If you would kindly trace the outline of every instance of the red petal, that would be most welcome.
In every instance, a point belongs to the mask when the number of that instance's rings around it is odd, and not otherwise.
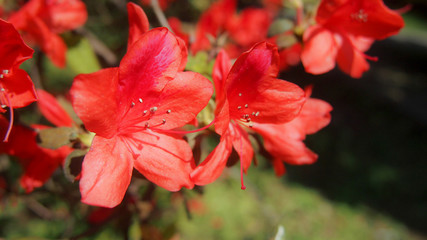
[[[136,142],[141,144],[142,148],[139,155],[142,155],[135,160],[135,168],[144,175],[147,179],[160,186],[170,191],[177,191],[184,187],[191,189],[194,185],[189,177],[192,170],[192,166],[194,163],[191,148],[185,140],[166,135],[149,131],[147,132],[139,132],[132,135]]]
[[[292,120],[299,112],[305,100],[303,90],[293,83],[277,79],[276,78],[278,71],[278,55],[277,48],[269,43],[263,42],[256,45],[249,51],[244,53],[238,58],[230,71],[227,81],[227,97],[229,102],[230,114],[231,118],[236,120],[245,121],[250,119],[257,122],[284,122]],[[246,114],[246,118],[242,117]]]
[[[41,9],[40,16],[52,31],[56,33],[62,33],[62,32],[75,29],[81,26],[86,22],[87,18],[87,12],[85,4],[79,0],[69,0],[65,1],[61,0],[50,0],[46,1],[46,5]]]
[[[227,76],[231,68],[230,59],[227,53],[223,50],[221,50],[218,54],[214,64],[212,75],[213,81],[215,86],[216,96],[217,103],[219,99],[223,99],[225,97],[225,93],[224,90],[226,82]]]
[[[149,28],[149,24],[148,19],[145,13],[142,9],[142,8],[137,5],[133,3],[129,2],[127,5],[128,16],[129,26],[128,49],[145,33],[148,32]]]
[[[304,105],[299,116],[294,120],[298,120],[297,119],[303,123],[305,131],[305,134],[313,134],[315,133],[329,124],[331,120],[330,112],[332,111],[332,106],[328,103],[324,101],[319,99],[309,98]]]
[[[122,139],[116,137],[108,139],[97,136],[95,136],[90,150],[84,159],[82,167],[80,186],[80,190],[82,197],[82,202],[87,204],[105,207],[115,207],[121,202],[124,196],[130,182],[133,168],[133,159],[131,154]]]
[[[118,79],[118,68],[109,68],[90,74],[81,74],[75,77],[70,93],[72,100],[73,107],[77,114],[83,122],[86,128],[90,131],[94,132],[100,136],[107,138],[111,137],[117,132],[118,122],[118,110],[117,97]]]
[[[299,121],[296,119],[289,123],[274,125],[276,124],[254,124],[253,129],[257,132],[263,137],[264,141],[264,145],[267,151],[274,157],[286,162],[286,163],[299,165],[304,164],[311,164],[317,160],[317,155],[307,148],[303,142],[305,138],[305,134],[304,129]]]
[[[60,126],[66,126],[70,127],[73,126],[73,121],[66,111],[62,108],[55,97],[49,93],[41,89],[38,89],[37,92],[39,99],[38,103],[40,110],[45,118],[49,120],[50,122],[59,127]]]
[[[177,74],[175,79],[173,81],[169,81],[160,94],[155,98],[146,98],[142,104],[137,104],[149,111],[151,107],[157,106],[157,110],[148,121],[150,126],[158,126],[152,129],[171,129],[183,126],[184,125],[194,119],[201,110],[208,104],[213,92],[213,87],[210,81],[199,73],[187,72],[182,72]],[[138,109],[137,105],[134,109]],[[142,110],[138,113],[141,114]]]
[[[286,169],[283,161],[277,158],[274,158],[272,162],[273,166],[276,176],[281,176],[285,174],[286,173]]]
[[[17,31],[13,26],[13,25],[1,19],[0,20],[0,36],[2,36],[2,40],[0,43],[0,56],[2,56],[0,59],[0,75],[2,70],[9,70],[13,68],[17,67],[23,62],[28,59],[32,57],[34,51],[25,44]]]
[[[351,39],[344,35],[339,35],[341,38],[341,43],[338,51],[337,58],[337,62],[341,70],[349,75],[354,78],[360,78],[363,73],[369,69],[369,65],[363,53],[359,50],[353,45]]]
[[[65,57],[67,47],[61,37],[52,32],[42,20],[36,17],[35,17],[28,21],[25,29],[22,30],[26,31],[37,43],[41,49],[56,66],[61,67],[65,66]]]
[[[336,43],[334,38],[333,33],[319,25],[314,26],[310,27],[304,32],[303,41],[304,39],[304,46],[301,55],[301,60],[307,73],[320,74],[325,73],[331,70],[335,67],[335,60],[337,53],[337,48]]]
[[[191,174],[191,177],[195,185],[206,185],[213,182],[220,176],[226,165],[228,158],[232,151],[232,141],[230,135],[222,136],[219,144],[215,148],[201,164],[197,166]]]
[[[238,44],[244,46],[249,47],[258,42],[265,40],[271,23],[270,15],[268,11],[263,9],[247,8],[241,12],[239,16],[229,19],[226,26],[231,38]]]
[[[26,72],[20,69],[14,69],[5,76],[0,84],[0,87],[5,88],[4,92],[0,92],[0,101],[2,105],[6,105],[10,107],[17,108],[24,107],[37,100],[37,98],[33,83]],[[12,106],[10,106],[4,94],[6,94],[8,97]]]
[[[121,61],[119,69],[119,89],[117,94],[120,106],[124,106],[121,114],[125,116],[133,102],[137,103],[140,97],[144,100],[151,98],[157,98],[160,93],[168,82],[176,77],[177,72],[181,65],[182,61],[182,47],[179,43],[176,37],[165,28],[156,28],[146,33],[136,42],[131,47]]]
[[[238,154],[240,158],[241,163],[243,166],[244,171],[246,172],[248,168],[249,168],[254,154],[252,146],[249,137],[248,133],[239,126],[236,124],[230,124],[230,128],[229,129],[234,149],[235,149]]]
[[[403,18],[398,13],[387,8],[384,4],[382,0],[360,0],[358,1],[349,1],[341,6],[331,17],[328,21],[328,24],[334,26],[339,26],[342,30],[355,35],[361,35],[379,40],[397,34],[404,25]]]

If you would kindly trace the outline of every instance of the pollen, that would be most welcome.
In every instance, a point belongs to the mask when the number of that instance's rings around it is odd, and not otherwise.
[[[143,103],[143,100],[140,98],[137,100],[141,103]]]
[[[260,112],[259,114],[259,111],[255,113],[255,116],[259,116]]]
[[[351,18],[356,21],[362,23],[366,23],[368,20],[368,14],[362,9],[361,8],[358,12],[354,13],[351,14]]]

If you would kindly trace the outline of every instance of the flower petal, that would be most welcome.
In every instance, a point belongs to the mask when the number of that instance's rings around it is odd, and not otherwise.
[[[235,149],[238,154],[240,158],[241,163],[243,166],[244,171],[246,172],[249,167],[250,167],[254,153],[249,137],[248,133],[239,126],[236,124],[230,124],[230,125],[229,129],[234,149]]]
[[[278,123],[292,120],[299,112],[305,100],[303,90],[293,83],[277,79],[276,78],[278,71],[278,62],[279,58],[277,48],[272,44],[263,42],[256,45],[249,51],[243,54],[238,58],[230,71],[227,81],[227,98],[229,102],[230,114],[231,118],[237,120],[244,122],[256,121],[257,122],[274,122]]]
[[[167,83],[163,90],[157,98],[148,98],[141,104],[144,106],[148,106],[147,109],[154,106],[157,106],[157,111],[151,117],[149,121],[150,126],[158,126],[154,129],[171,129],[181,127],[195,118],[200,111],[206,106],[213,92],[213,87],[210,81],[199,73],[189,72],[182,72],[177,74],[175,79]]]
[[[133,158],[123,140],[118,137],[107,139],[99,136],[95,136],[90,150],[86,155],[83,161],[80,184],[80,190],[82,197],[82,202],[87,204],[105,207],[115,207],[122,201],[131,179],[133,167]]]
[[[39,98],[38,101],[38,105],[44,117],[50,121],[52,123],[57,126],[66,126],[70,127],[73,126],[73,121],[66,111],[60,106],[56,98],[49,93],[41,89],[38,89],[37,92]]]
[[[65,1],[61,0],[52,0],[48,1],[45,1],[45,6],[41,10],[39,14],[44,21],[53,32],[57,33],[61,33],[66,31],[75,29],[81,26],[86,22],[87,18],[87,12],[85,4],[79,0],[69,0]]]
[[[185,140],[167,135],[150,131],[136,132],[132,136],[136,143],[140,143],[142,148],[140,155],[135,161],[135,168],[145,176],[150,181],[170,191],[177,191],[184,187],[191,189],[194,185],[190,179],[190,175],[194,162],[191,149],[187,142]]]
[[[335,60],[337,53],[337,48],[333,34],[333,33],[319,25],[314,26],[310,27],[304,32],[303,41],[304,39],[304,46],[301,55],[301,60],[305,68],[306,72],[313,74],[320,74],[325,73],[331,70],[335,67]]]
[[[73,107],[77,114],[83,122],[86,128],[90,131],[94,132],[98,135],[106,138],[110,138],[117,132],[118,122],[118,118],[117,114],[118,110],[118,106],[116,96],[118,85],[118,68],[107,68],[91,74],[81,74],[75,77],[70,93],[71,94]]]
[[[33,83],[29,77],[29,76],[24,70],[18,69],[14,69],[5,76],[0,84],[0,85],[4,90],[3,94],[0,93],[0,101],[2,105],[6,105],[10,107],[17,108],[24,107],[37,100],[37,96],[34,87]],[[12,106],[9,106],[9,103],[6,98],[2,95],[6,93],[8,97]]]
[[[129,2],[127,5],[128,16],[129,26],[128,49],[145,33],[148,32],[149,28],[149,24],[148,19],[145,13],[142,8],[137,5],[133,3]]]
[[[25,44],[17,31],[12,24],[0,19],[0,34],[2,37],[2,41],[0,41],[0,56],[2,56],[0,59],[0,75],[2,70],[9,70],[15,67],[17,67],[23,62],[28,59],[32,57],[34,51]]]
[[[369,64],[366,59],[364,54],[354,46],[350,38],[345,35],[340,35],[341,43],[338,52],[337,57],[337,61],[338,65],[342,71],[348,74],[354,78],[360,78],[365,71],[369,70]]]
[[[206,185],[213,182],[220,176],[226,165],[228,159],[232,151],[232,140],[230,135],[225,135],[221,137],[220,142],[211,153],[207,156],[205,160],[195,168],[191,174],[191,178],[196,185]]]
[[[176,37],[165,28],[156,28],[146,33],[133,44],[121,61],[119,69],[119,89],[117,94],[120,106],[124,106],[119,114],[122,118],[127,114],[133,102],[136,103],[139,98],[146,99],[153,98],[157,98],[160,93],[168,82],[175,78],[177,72],[181,65],[182,59],[182,49]],[[130,116],[131,120],[135,116]]]
[[[212,76],[215,87],[216,97],[216,99],[217,103],[219,99],[223,99],[224,98],[226,93],[224,90],[226,82],[227,76],[231,68],[230,59],[227,53],[223,50],[221,50],[218,54],[215,61],[213,69]]]

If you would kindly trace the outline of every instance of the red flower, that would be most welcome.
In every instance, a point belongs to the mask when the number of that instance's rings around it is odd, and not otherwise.
[[[204,185],[214,181],[220,175],[226,164],[227,159],[234,147],[241,159],[241,171],[249,169],[253,155],[253,151],[247,133],[241,126],[253,127],[253,123],[282,123],[290,121],[297,116],[305,100],[304,93],[298,86],[289,82],[277,79],[279,59],[277,48],[271,43],[261,42],[239,57],[231,68],[227,54],[223,50],[218,56],[214,66],[213,77],[216,90],[216,98],[217,106],[215,111],[216,117],[215,127],[217,133],[221,135],[220,143],[208,157],[192,172],[191,176],[196,185]]]
[[[285,170],[283,162],[296,165],[307,164],[311,164],[315,162],[318,156],[305,146],[303,142],[307,134],[313,134],[329,124],[331,119],[330,112],[332,109],[331,105],[324,101],[317,99],[309,98],[311,94],[311,87],[306,89],[306,94],[307,100],[302,109],[299,116],[290,122],[282,124],[261,124],[255,123],[252,128],[263,137],[266,150],[272,155],[273,166],[278,176],[285,174]]]
[[[87,19],[87,12],[84,3],[79,0],[69,0],[65,1],[61,0],[29,0],[21,9],[10,16],[9,20],[17,29],[26,33],[30,39],[34,41],[56,66],[61,67],[65,67],[65,55],[67,48],[63,40],[58,34],[79,27],[85,23]]]
[[[144,33],[143,29],[135,32],[135,26],[146,18],[138,19],[142,10],[134,4],[129,3],[130,39],[134,40],[118,67],[105,69],[95,73],[78,75],[75,79],[71,90],[72,102],[74,109],[88,130],[96,133],[91,147],[83,162],[80,185],[83,203],[107,207],[113,207],[121,202],[131,179],[132,171],[134,167],[149,180],[170,191],[177,191],[182,187],[192,188],[193,184],[189,175],[192,169],[193,161],[191,149],[185,140],[168,134],[168,130],[183,126],[195,118],[197,114],[208,102],[213,91],[211,83],[200,74],[191,72],[182,72],[185,66],[187,53],[182,42],[165,28],[158,28]],[[142,26],[149,26],[146,21]]]
[[[334,68],[336,62],[344,72],[355,78],[359,78],[363,73],[369,69],[369,65],[366,59],[376,59],[367,56],[363,53],[370,47],[374,40],[381,40],[393,35],[397,34],[404,25],[403,19],[398,13],[391,10],[386,7],[381,0],[359,0],[355,1],[345,0],[322,0],[317,11],[316,20],[318,24],[310,27],[303,33],[304,47],[301,58],[306,71],[313,74],[319,74],[324,73]]]
[[[266,39],[269,27],[271,23],[271,18],[269,12],[263,9],[248,8],[236,14],[236,0],[222,0],[213,4],[201,17],[197,25],[195,41],[191,47],[192,53],[194,54],[201,50],[206,50],[212,48],[210,38],[218,38],[222,33],[227,33],[231,41],[224,47],[229,55],[233,58],[238,57],[242,52],[247,50],[255,44]]]
[[[0,143],[0,153],[4,153],[9,155],[16,156],[20,161],[24,169],[24,173],[20,180],[21,186],[25,189],[27,193],[33,191],[33,188],[40,187],[50,178],[53,173],[63,162],[65,157],[73,150],[67,146],[64,146],[58,149],[53,150],[39,147],[37,144],[36,137],[37,133],[33,129],[19,125],[16,125],[11,132],[10,137],[10,141],[6,143]],[[3,131],[9,123],[4,117],[0,116],[0,133],[4,135]]]
[[[26,106],[37,100],[37,99],[33,83],[27,73],[19,68],[22,62],[32,57],[33,50],[24,43],[21,37],[12,24],[0,19],[0,35],[2,36],[2,40],[0,43],[0,100],[1,106],[0,111],[1,113],[5,112],[4,108],[9,106],[10,116],[10,124],[6,133],[3,141],[7,141],[13,124],[13,108],[18,108]]]

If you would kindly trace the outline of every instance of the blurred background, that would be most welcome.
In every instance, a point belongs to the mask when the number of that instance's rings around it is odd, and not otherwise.
[[[0,237],[28,239],[57,239],[75,237],[79,239],[120,239],[124,236],[130,239],[330,239],[427,239],[427,29],[427,3],[421,0],[405,1],[383,1],[391,8],[398,9],[411,3],[412,9],[403,15],[406,25],[399,35],[375,43],[366,54],[379,57],[379,62],[370,62],[371,69],[360,79],[353,79],[337,69],[326,74],[316,76],[305,73],[301,64],[281,74],[280,78],[305,86],[309,84],[314,84],[313,97],[328,101],[334,108],[330,125],[316,134],[307,137],[306,145],[320,156],[314,165],[300,166],[287,166],[287,174],[281,178],[276,178],[268,162],[258,155],[259,165],[251,168],[246,178],[247,191],[240,191],[238,167],[229,168],[218,181],[205,187],[173,194],[160,189],[150,192],[148,185],[146,192],[156,200],[155,208],[150,210],[150,221],[140,224],[134,210],[120,204],[114,215],[103,226],[88,222],[87,217],[93,208],[79,204],[79,195],[74,193],[78,183],[67,183],[60,169],[45,186],[24,197],[22,192],[3,200],[0,210]],[[127,24],[126,2],[118,0],[87,1],[89,19],[84,28],[64,36],[69,46],[79,43],[82,35],[99,40],[108,50],[100,50],[117,58],[109,62],[105,56],[99,58],[102,67],[114,66],[126,52]],[[66,94],[76,73],[72,63],[60,71],[44,60],[45,71],[40,74],[48,90],[57,94]],[[176,0],[164,11],[167,17],[176,16],[186,23],[195,23],[204,9],[210,5],[208,0]],[[1,172],[9,179],[18,179],[20,175],[19,164],[9,161],[15,171]],[[158,26],[157,21],[150,7],[144,6],[152,27]],[[238,6],[261,6],[258,0],[240,0]],[[47,193],[57,186],[52,182],[59,182],[64,188],[59,196]],[[36,117],[27,116],[29,123]],[[76,61],[85,61],[83,56]],[[22,115],[29,114],[24,109]]]

